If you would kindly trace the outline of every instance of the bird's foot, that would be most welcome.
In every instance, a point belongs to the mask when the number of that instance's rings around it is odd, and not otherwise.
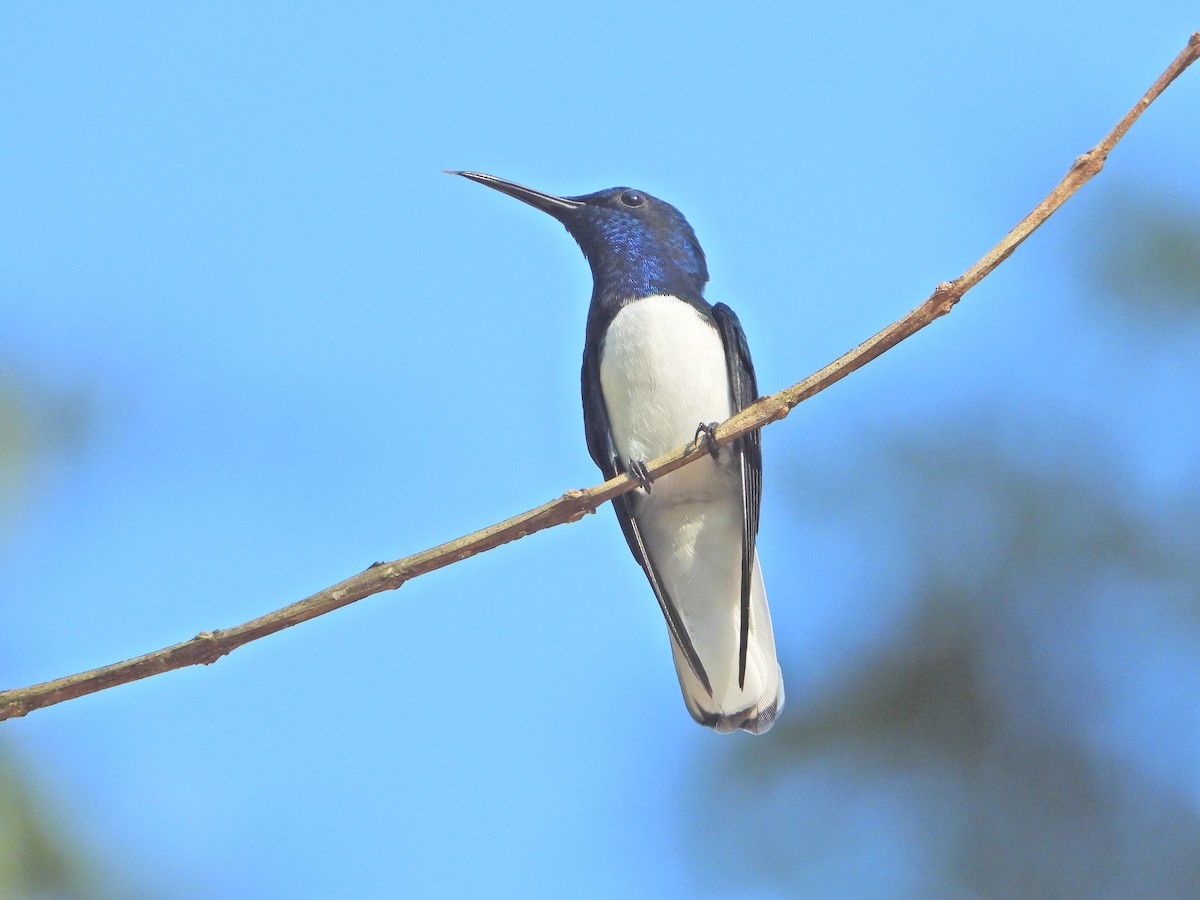
[[[715,420],[714,422],[705,423],[701,422],[697,427],[693,441],[698,447],[702,434],[708,446],[709,453],[714,459],[718,458],[719,450],[715,434],[718,424]]]
[[[651,485],[654,479],[650,472],[644,459],[631,459],[628,462],[628,467],[629,474],[637,480],[640,487],[648,494],[651,492]]]

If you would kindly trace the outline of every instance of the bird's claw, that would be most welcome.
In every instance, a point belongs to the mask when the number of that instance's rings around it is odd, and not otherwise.
[[[651,492],[651,486],[653,478],[644,459],[629,459],[629,474],[636,479],[640,487],[648,494]]]
[[[697,426],[693,441],[698,447],[701,436],[703,435],[707,444],[710,455],[715,459],[718,458],[719,450],[715,434],[718,424],[716,421],[707,423],[702,422]]]

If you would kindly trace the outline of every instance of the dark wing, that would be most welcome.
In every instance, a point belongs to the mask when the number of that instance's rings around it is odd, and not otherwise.
[[[610,423],[602,392],[599,361],[603,334],[593,334],[593,323],[589,321],[582,371],[582,393],[586,440],[590,455],[607,480],[626,471],[626,461],[620,459],[613,441]],[[643,569],[654,592],[671,634],[696,678],[711,697],[711,684],[677,608],[662,586],[646,548],[634,512],[635,493],[628,492],[613,499],[612,503],[625,538],[634,557]]]
[[[762,469],[760,432],[756,430],[733,442],[734,461],[741,473],[743,523],[738,685],[743,688],[747,661],[751,586],[761,502]],[[713,308],[713,313],[724,347],[733,408],[739,412],[758,398],[756,378],[744,332],[736,315],[728,306],[718,302]]]

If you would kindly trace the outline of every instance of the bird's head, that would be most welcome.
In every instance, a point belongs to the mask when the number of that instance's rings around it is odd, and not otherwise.
[[[708,278],[705,257],[691,226],[676,208],[640,190],[623,187],[610,188],[582,196],[558,197],[489,175],[466,171],[452,172],[511,196],[557,218],[577,241],[591,266],[597,295],[607,295],[619,301],[658,294],[700,298]]]

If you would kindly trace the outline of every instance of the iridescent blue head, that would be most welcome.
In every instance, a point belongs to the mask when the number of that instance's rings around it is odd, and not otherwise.
[[[479,172],[452,172],[510,195],[557,218],[577,241],[590,264],[594,280],[594,298],[617,303],[657,294],[673,295],[685,299],[700,300],[708,278],[705,257],[692,228],[676,208],[641,191],[620,186],[581,196],[558,197]]]

